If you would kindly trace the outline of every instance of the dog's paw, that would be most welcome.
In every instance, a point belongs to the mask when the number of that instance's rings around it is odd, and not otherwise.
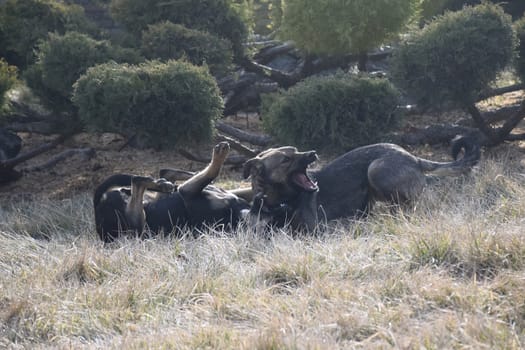
[[[220,159],[225,159],[228,154],[230,150],[230,146],[228,142],[224,141],[216,145],[213,150],[213,158]]]
[[[163,192],[169,193],[174,191],[176,187],[173,183],[163,178],[162,178],[155,180],[155,184],[158,191]]]

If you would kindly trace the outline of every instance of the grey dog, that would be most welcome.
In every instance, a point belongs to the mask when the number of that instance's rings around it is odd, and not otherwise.
[[[425,185],[427,173],[436,176],[453,176],[465,173],[480,160],[480,146],[473,137],[461,136],[454,139],[452,143],[453,162],[438,162],[424,159],[413,155],[398,145],[386,143],[374,144],[357,148],[337,158],[318,171],[307,172],[307,166],[317,160],[316,151],[300,152],[294,147],[288,146],[266,150],[248,161],[244,168],[244,177],[251,177],[254,200],[252,211],[264,211],[270,219],[279,224],[288,221],[295,227],[302,227],[312,231],[319,223],[318,213],[322,213],[326,220],[364,215],[368,213],[374,201],[386,201],[396,204],[404,204],[418,197]],[[457,159],[462,149],[464,153],[463,158]]]

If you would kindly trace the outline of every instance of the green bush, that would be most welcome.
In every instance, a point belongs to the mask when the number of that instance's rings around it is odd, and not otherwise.
[[[516,69],[519,76],[522,82],[525,82],[525,16],[522,19],[516,22],[515,27],[519,42],[518,47],[518,56],[516,62]]]
[[[5,96],[6,92],[12,88],[17,81],[17,68],[14,66],[10,66],[4,59],[0,58],[0,108],[2,108],[5,102]]]
[[[117,64],[113,62],[107,63],[90,68],[75,84],[73,100],[78,108],[80,118],[89,129],[97,131],[118,132],[128,136],[137,135],[149,146],[163,148],[210,140],[214,120],[222,115],[222,100],[215,79],[209,74],[207,69],[186,62],[173,60],[165,63],[150,61],[137,65]]]
[[[286,0],[281,28],[283,38],[292,40],[301,48],[311,53],[318,54],[345,54],[350,53],[363,54],[397,35],[405,26],[416,10],[417,0],[355,0],[351,1],[345,0]]]
[[[428,20],[437,15],[441,15],[446,11],[456,11],[460,10],[467,5],[473,6],[481,4],[484,0],[423,0],[421,3],[421,15],[424,20]],[[525,1],[519,0],[502,1],[498,0],[492,0],[489,2],[496,4],[500,4],[505,12],[511,15],[515,19],[520,18],[525,13]]]
[[[85,34],[74,32],[69,32],[64,35],[50,33],[48,39],[38,46],[36,63],[29,68],[24,75],[28,85],[47,107],[58,112],[69,112],[73,106],[71,100],[71,96],[74,83],[89,67],[112,60],[120,62],[138,63],[140,59],[139,55],[130,50],[112,46],[108,41],[98,41]]]
[[[510,16],[504,14],[498,5],[484,4],[474,7],[467,7],[457,12],[449,12],[430,23],[395,51],[391,63],[391,71],[395,82],[411,96],[416,99],[416,103],[422,107],[441,107],[445,105],[464,107],[476,102],[481,93],[488,88],[499,72],[511,62],[515,43],[515,37]]]
[[[219,75],[227,73],[232,63],[232,52],[231,43],[226,39],[219,38],[215,35],[200,31],[186,28],[182,25],[172,23],[167,21],[149,26],[147,30],[143,32],[141,49],[144,56],[149,59],[158,59],[162,60],[186,58],[190,62],[196,65],[200,65],[207,64],[214,75]]]
[[[308,78],[288,90],[264,97],[262,105],[262,116],[265,129],[278,139],[281,143],[291,144],[304,148],[312,148],[337,152],[345,151],[351,148],[377,141],[394,123],[394,112],[398,104],[398,93],[391,83],[384,79],[360,77],[338,74],[334,76]]]
[[[116,21],[122,23],[130,32],[134,32],[138,36],[150,25],[166,20],[177,24],[181,24],[188,28],[200,30],[215,34],[231,41],[236,59],[242,57],[244,51],[243,43],[247,35],[247,29],[241,17],[234,9],[233,4],[237,2],[233,0],[179,0],[175,1],[153,0],[111,0],[111,12]]]
[[[29,65],[34,62],[35,58],[33,51],[38,41],[46,38],[49,32],[64,33],[69,30],[86,31],[92,31],[93,27],[85,18],[82,7],[75,5],[66,5],[61,2],[48,0],[8,0],[0,6],[0,56],[5,57],[10,64],[15,65],[21,69],[25,69]]]

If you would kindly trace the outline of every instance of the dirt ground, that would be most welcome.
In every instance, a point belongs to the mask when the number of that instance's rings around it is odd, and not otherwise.
[[[96,185],[109,175],[119,172],[156,176],[161,168],[169,167],[195,171],[202,169],[206,164],[187,160],[174,150],[162,151],[134,149],[128,146],[121,149],[126,142],[122,136],[115,134],[88,134],[84,133],[76,136],[58,147],[19,166],[18,170],[36,166],[44,163],[64,150],[75,148],[92,148],[95,152],[94,156],[88,158],[76,155],[65,160],[46,170],[28,172],[18,181],[0,186],[0,204],[23,200],[54,199],[65,199],[84,192],[92,193]],[[434,123],[449,121],[455,122],[467,116],[456,113],[422,116],[413,116],[405,118],[403,128],[420,127]],[[408,149],[420,156],[434,160],[449,160],[447,146],[422,146]],[[252,132],[260,131],[260,121],[256,115],[244,115],[228,118],[225,122]],[[53,139],[55,136],[44,136],[36,134],[20,133],[23,140],[23,151],[29,150]],[[525,169],[525,142],[500,146],[500,150],[508,147],[512,148],[513,157],[517,157],[523,169]],[[241,170],[226,166],[221,176],[222,181],[242,181]],[[201,149],[191,151],[204,156],[210,155],[212,144],[203,145]],[[524,96],[520,93],[507,96],[505,103],[513,103]],[[503,104],[501,100],[491,100],[483,108],[489,108]],[[322,155],[317,167],[329,160],[330,156]],[[523,126],[520,131],[525,132]]]
[[[64,199],[83,192],[92,193],[97,184],[101,182],[108,176],[117,172],[156,176],[161,168],[169,167],[193,171],[197,171],[203,168],[206,164],[188,160],[180,155],[176,150],[157,151],[152,149],[138,149],[127,146],[122,149],[127,140],[120,135],[107,133],[99,134],[82,133],[77,135],[63,144],[16,167],[18,171],[41,165],[67,149],[91,148],[95,151],[93,156],[88,158],[79,154],[65,159],[47,170],[25,172],[20,180],[6,184],[0,186],[0,204],[23,200],[35,200],[43,198],[52,199]],[[30,150],[54,139],[56,136],[45,136],[33,133],[18,133],[23,140],[22,152]],[[243,116],[228,119],[228,123],[246,130],[254,131],[259,130],[259,123],[258,118]],[[236,181],[242,181],[241,171],[226,165],[220,178]],[[191,149],[192,153],[207,157],[211,155],[212,143],[196,149]]]

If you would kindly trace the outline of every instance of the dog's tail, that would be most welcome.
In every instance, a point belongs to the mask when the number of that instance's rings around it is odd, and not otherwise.
[[[112,175],[102,182],[96,189],[94,193],[93,199],[94,207],[97,207],[102,197],[106,191],[113,187],[122,186],[131,186],[131,182],[133,176],[129,174],[116,174]]]
[[[451,154],[454,160],[451,162],[435,162],[419,158],[419,163],[423,171],[431,173],[438,176],[453,176],[462,174],[467,172],[479,162],[481,154],[480,144],[474,136],[468,136],[460,135],[462,136],[457,136],[452,140],[451,149]],[[463,151],[464,153],[463,157],[459,158],[459,154]]]

